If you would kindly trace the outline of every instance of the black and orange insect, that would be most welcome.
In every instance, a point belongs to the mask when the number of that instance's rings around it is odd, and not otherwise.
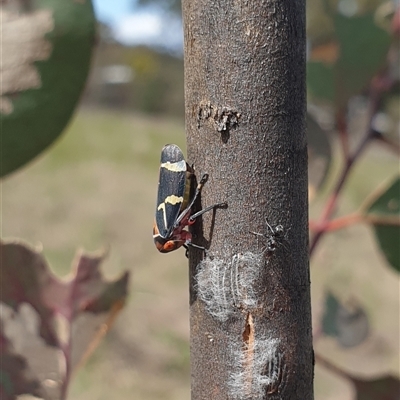
[[[192,214],[192,210],[195,202],[208,178],[208,174],[203,175],[195,190],[193,195],[191,195],[194,175],[194,169],[185,160],[181,149],[176,145],[172,144],[168,144],[161,150],[161,158],[155,219],[153,229],[153,239],[158,250],[163,253],[171,252],[183,246],[186,250],[190,246],[204,250],[204,247],[199,246],[192,243],[192,234],[184,228],[193,225],[197,217],[217,207],[227,206],[225,203],[216,204]]]

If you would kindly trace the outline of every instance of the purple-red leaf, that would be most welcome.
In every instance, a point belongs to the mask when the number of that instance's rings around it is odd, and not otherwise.
[[[5,400],[14,400],[19,395],[28,393],[46,400],[48,398],[35,374],[31,371],[24,357],[15,353],[10,342],[3,334],[3,328],[0,320],[0,335],[1,357],[1,367],[0,372],[1,376],[0,389],[0,399]]]
[[[400,397],[400,383],[399,379],[393,376],[386,376],[371,380],[364,380],[352,378],[353,383],[356,389],[356,400],[398,400]]]
[[[16,365],[34,372],[35,376],[41,377],[37,387],[50,394],[50,398],[65,398],[67,386],[72,368],[87,350],[88,346],[93,347],[91,343],[98,332],[106,332],[125,301],[127,293],[128,273],[123,274],[120,278],[114,281],[106,281],[99,270],[104,255],[91,255],[78,254],[73,266],[73,272],[69,278],[62,280],[52,273],[42,255],[35,250],[20,242],[0,242],[0,259],[1,265],[0,296],[1,318],[0,333],[8,346],[2,346],[0,357],[10,361],[0,365],[1,376],[9,377],[9,382],[4,379],[0,382],[0,391],[6,392],[7,399],[27,389],[12,373]],[[49,388],[45,387],[46,383],[52,382]],[[34,394],[33,391],[23,392]],[[63,359],[60,364],[60,354]]]

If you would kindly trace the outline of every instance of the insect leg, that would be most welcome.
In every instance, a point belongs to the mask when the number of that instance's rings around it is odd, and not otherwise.
[[[187,259],[189,254],[189,249],[190,247],[198,249],[203,251],[207,253],[207,249],[205,247],[194,244],[191,242],[188,242],[182,246],[186,249],[185,251],[185,255]]]
[[[227,203],[219,203],[205,208],[190,216],[189,221],[190,223],[194,221],[196,218],[209,211],[212,210],[217,207],[226,207],[227,205]]]
[[[205,251],[206,249],[205,247],[194,244],[191,242],[189,242],[185,244],[189,247],[191,247],[195,248]]]
[[[198,185],[197,185],[195,193],[191,201],[184,211],[183,210],[175,222],[174,227],[178,226],[179,224],[190,211],[194,204],[202,189],[204,185],[207,181],[209,176],[208,174],[204,174],[201,179]]]

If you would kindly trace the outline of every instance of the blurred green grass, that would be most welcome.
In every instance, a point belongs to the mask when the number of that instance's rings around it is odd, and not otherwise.
[[[100,111],[96,109],[86,109],[74,119],[61,139],[57,142],[52,151],[45,155],[44,168],[52,168],[64,166],[73,163],[85,163],[95,160],[101,160],[114,163],[122,166],[134,163],[146,168],[150,168],[158,165],[160,149],[167,143],[175,143],[184,148],[185,141],[183,123],[177,119],[170,119],[155,116],[151,117],[139,114],[130,115],[121,112]]]
[[[90,251],[110,245],[111,252],[103,267],[107,276],[112,277],[127,269],[132,271],[129,301],[110,333],[83,369],[75,375],[70,395],[73,400],[92,400],[137,398],[143,400],[185,400],[190,398],[188,287],[187,263],[183,249],[163,256],[155,250],[151,233],[156,197],[160,150],[167,143],[176,143],[185,151],[184,125],[182,120],[81,108],[64,134],[49,150],[26,167],[7,178],[2,185],[2,237],[21,237],[31,244],[41,243],[46,257],[54,270],[61,275],[69,273],[75,250],[81,246]],[[367,342],[370,356],[381,347],[391,350],[378,354],[374,360],[362,355],[354,356],[354,352],[337,348],[333,339],[325,341],[323,351],[336,361],[355,370],[361,366],[371,373],[371,367],[386,365],[392,369],[398,331],[398,278],[385,264],[368,227],[358,226],[325,237],[312,263],[312,287],[314,322],[317,322],[325,287],[334,288],[339,296],[358,296],[371,314],[372,328],[378,330],[378,342]],[[398,170],[398,160],[372,147],[353,172],[344,193],[340,214],[356,210],[368,193]],[[348,398],[337,391],[335,378],[327,378],[317,370],[316,391],[319,399]],[[317,215],[326,199],[327,188],[311,205],[310,214]],[[327,186],[331,185],[340,163],[335,162]]]

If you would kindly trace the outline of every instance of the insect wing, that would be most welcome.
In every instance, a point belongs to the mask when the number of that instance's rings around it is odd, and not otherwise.
[[[156,212],[156,223],[160,236],[166,238],[170,235],[175,222],[178,217],[182,205],[184,201],[185,193],[186,177],[187,165],[182,152],[178,146],[171,144],[165,146],[162,150],[161,155],[161,159]]]

